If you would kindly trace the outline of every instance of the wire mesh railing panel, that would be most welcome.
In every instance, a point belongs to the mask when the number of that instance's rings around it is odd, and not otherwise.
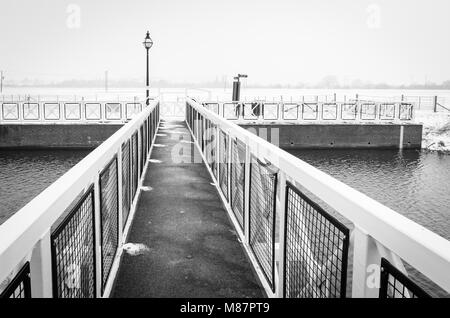
[[[263,106],[263,119],[268,120],[277,120],[279,111],[278,110],[278,103],[265,103]]]
[[[118,183],[117,162],[117,158],[114,158],[100,174],[100,192],[101,238],[102,270],[102,290],[105,287],[116,253],[118,246]]]
[[[262,104],[260,103],[255,103],[245,103],[243,104],[244,110],[244,119],[251,120],[257,119],[260,117],[262,109]]]
[[[381,260],[380,281],[380,285],[379,298],[430,298],[431,296],[404,274],[383,257]]]
[[[290,298],[330,298],[345,297],[346,292],[347,262],[349,238],[349,230],[342,224],[302,193],[295,186],[288,182],[286,189],[285,239],[285,255],[284,296]]]
[[[394,120],[395,118],[395,114],[396,108],[394,103],[383,103],[379,105],[379,118],[382,120]]]
[[[269,163],[263,163],[252,155],[250,167],[250,192],[249,223],[250,246],[258,262],[261,267],[266,278],[273,291],[275,288],[274,276],[275,266],[275,209],[277,185],[277,173],[272,170]]]
[[[13,298],[17,299],[22,298],[31,298],[30,272],[30,267],[29,262],[26,262],[21,269],[15,276],[4,290],[0,292],[0,298]]]
[[[144,160],[144,132],[143,125],[141,125],[139,130],[140,132],[139,137],[140,135],[139,149],[140,159],[139,157],[140,162],[139,169],[139,177],[141,177],[143,172]]]
[[[57,298],[94,298],[96,293],[95,256],[95,252],[94,191],[92,185],[89,190],[85,193],[75,206],[51,235],[52,264],[53,280],[53,296]]]
[[[38,120],[40,117],[40,113],[39,104],[37,103],[25,103],[22,105],[23,111],[23,119],[26,120]]]
[[[220,129],[219,136],[219,161],[218,165],[219,171],[219,184],[223,194],[228,201],[228,161],[229,163],[228,156],[228,136]]]
[[[413,116],[413,106],[412,104],[404,103],[400,103],[399,106],[399,119],[402,120],[411,120]]]
[[[133,134],[131,141],[131,157],[132,177],[132,186],[131,199],[132,203],[136,194],[138,183],[138,139],[137,132]]]
[[[126,224],[130,210],[131,206],[131,172],[130,149],[130,142],[129,140],[122,145],[122,227],[124,228]]]
[[[217,142],[216,142],[218,137],[217,134],[217,126],[213,124],[212,123],[211,130],[211,168],[215,177],[216,178],[217,178],[218,172],[217,157],[216,159],[217,149]]]
[[[297,120],[298,118],[299,109],[299,105],[290,103],[286,103],[282,105],[283,109],[283,119],[292,120]]]
[[[322,119],[327,120],[336,120],[338,115],[338,107],[336,103],[323,103],[322,106]]]
[[[226,119],[234,120],[239,118],[240,110],[240,104],[236,103],[224,103],[223,106],[223,117]]]
[[[344,120],[356,120],[357,118],[358,109],[358,105],[355,103],[342,103],[341,106],[341,119]]]
[[[231,141],[231,167],[230,180],[231,186],[230,201],[232,210],[237,219],[242,230],[244,230],[244,203],[245,205],[244,196],[245,172],[245,161],[246,151],[245,144],[241,141],[236,139]]]
[[[318,119],[318,104],[316,103],[303,103],[302,106],[302,119],[305,120],[314,120]]]
[[[375,120],[377,116],[377,105],[373,103],[362,103],[360,106],[360,118],[363,120]]]
[[[120,120],[122,117],[122,104],[120,103],[106,103],[105,106],[105,118],[108,120]]]

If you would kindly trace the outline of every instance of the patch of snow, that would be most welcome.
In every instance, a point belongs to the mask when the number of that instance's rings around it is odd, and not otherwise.
[[[416,111],[415,121],[422,124],[423,124],[422,148],[432,151],[450,152],[450,112],[437,112],[439,113],[420,111]]]
[[[142,186],[141,189],[143,191],[151,191],[154,189],[152,187],[148,186]]]
[[[162,161],[157,159],[149,159],[148,161],[152,163],[162,163]]]
[[[162,147],[160,148],[165,147],[167,146],[163,144],[162,144],[155,144],[152,146],[157,147]]]
[[[134,256],[141,255],[150,251],[150,250],[145,244],[139,243],[127,243],[123,245],[123,250],[129,254],[130,255]]]

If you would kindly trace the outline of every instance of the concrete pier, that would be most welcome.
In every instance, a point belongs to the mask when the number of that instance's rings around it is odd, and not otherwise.
[[[355,123],[351,124],[341,123],[291,123],[287,122],[279,123],[267,123],[239,122],[238,124],[244,128],[249,129],[262,138],[276,144],[283,149],[313,149],[342,148],[401,149],[421,149],[423,125],[407,123],[403,124],[379,123]]]
[[[94,148],[98,146],[124,125],[122,124],[85,124],[76,123],[72,124],[4,124],[0,125],[0,148],[41,148],[45,149],[52,148]]]
[[[200,157],[194,144],[188,143],[191,152],[181,153],[173,147],[179,147],[181,138],[188,142],[191,136],[183,121],[161,122],[143,185],[148,188],[142,191],[127,242],[144,244],[150,249],[138,255],[123,254],[119,270],[111,297],[264,297],[263,292],[248,260],[242,245],[235,232],[220,198],[204,163],[198,162]],[[178,163],[181,157],[184,162]]]

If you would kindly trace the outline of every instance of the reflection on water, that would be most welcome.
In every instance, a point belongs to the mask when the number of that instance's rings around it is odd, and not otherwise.
[[[91,150],[0,150],[0,224],[4,223],[10,216],[16,212],[47,187],[87,155]]]
[[[450,239],[450,155],[424,152],[415,150],[356,150],[346,149],[342,150],[328,149],[326,150],[302,150],[288,151],[292,154],[378,201],[447,239]],[[437,296],[449,296],[445,293],[442,293],[415,271],[408,267],[417,281],[430,292]]]

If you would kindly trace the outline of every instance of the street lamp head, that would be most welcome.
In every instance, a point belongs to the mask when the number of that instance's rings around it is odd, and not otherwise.
[[[153,43],[152,38],[151,40],[149,32],[148,30],[145,38],[145,39],[143,43],[144,47],[148,50],[152,47]]]

